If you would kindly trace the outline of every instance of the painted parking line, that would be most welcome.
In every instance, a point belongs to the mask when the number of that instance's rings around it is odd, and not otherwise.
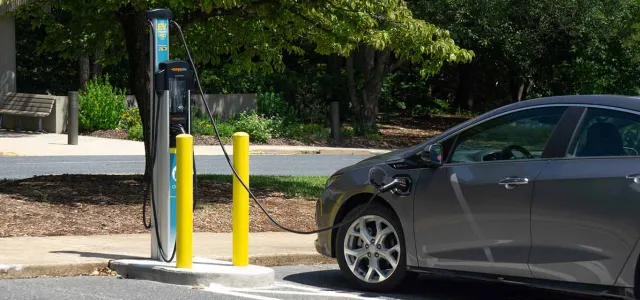
[[[305,296],[305,298],[312,299],[315,297],[327,298],[348,299],[369,300],[373,297],[365,297],[350,293],[324,289],[315,288],[306,286],[280,282],[276,282],[273,286],[262,288],[227,288],[219,286],[212,286],[204,290],[219,294],[249,299],[266,300],[282,300],[279,298],[272,298],[280,296],[282,297],[291,296]]]

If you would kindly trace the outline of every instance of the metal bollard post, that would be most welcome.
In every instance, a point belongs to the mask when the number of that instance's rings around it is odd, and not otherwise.
[[[78,91],[70,91],[68,94],[68,118],[67,122],[68,142],[69,145],[78,145],[78,112],[79,108],[78,101]]]
[[[238,180],[233,174],[233,181],[232,228],[232,254],[232,266],[247,266],[249,262],[248,244],[249,232],[249,194],[242,184]],[[238,132],[233,135],[233,165],[242,181],[249,187],[249,134],[242,132]]]
[[[176,229],[176,254],[177,258],[176,263],[176,268],[186,268],[191,269],[193,261],[193,165],[193,136],[186,134],[180,134],[176,136],[176,195],[177,209],[176,216],[177,220]]]
[[[335,141],[340,141],[341,138],[340,133],[340,127],[339,102],[335,101],[331,102],[331,130],[332,136]]]

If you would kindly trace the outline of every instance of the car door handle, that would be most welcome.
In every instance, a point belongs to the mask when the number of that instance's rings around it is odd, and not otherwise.
[[[521,185],[528,184],[529,182],[528,178],[516,177],[509,177],[499,181],[499,185],[503,185],[508,189],[512,189],[516,187],[517,185]]]
[[[627,179],[633,179],[635,183],[640,183],[640,172],[636,173],[633,173],[626,176]]]

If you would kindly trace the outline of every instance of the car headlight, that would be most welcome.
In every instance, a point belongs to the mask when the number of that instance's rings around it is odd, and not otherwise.
[[[325,184],[325,189],[327,188],[343,174],[335,174],[328,178]]]

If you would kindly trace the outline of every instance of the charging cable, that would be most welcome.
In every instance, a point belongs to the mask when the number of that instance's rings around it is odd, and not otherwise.
[[[210,120],[213,124],[217,139],[224,154],[228,164],[235,176],[259,207],[274,224],[285,231],[298,234],[314,234],[335,229],[348,224],[352,223],[362,216],[373,201],[379,194],[392,190],[397,185],[402,183],[402,181],[395,179],[390,183],[379,188],[377,192],[371,196],[362,209],[360,213],[353,218],[332,226],[311,231],[300,231],[288,228],[282,225],[273,218],[266,210],[247,185],[243,182],[232,163],[222,141],[213,115],[206,101],[200,82],[196,67],[193,61],[182,30],[178,23],[172,20],[171,23],[176,26],[181,36],[182,41],[190,63],[193,68],[196,81],[201,97],[209,116]]]

